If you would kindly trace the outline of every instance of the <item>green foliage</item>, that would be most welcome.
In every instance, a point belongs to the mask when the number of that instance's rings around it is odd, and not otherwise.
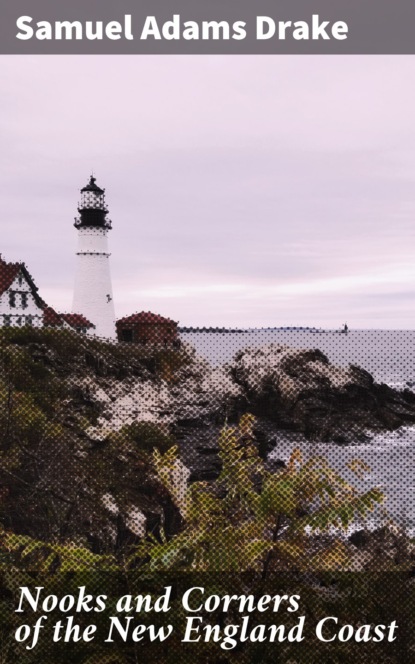
[[[17,569],[29,570],[45,573],[57,573],[92,571],[99,570],[108,572],[117,570],[114,557],[94,554],[86,548],[78,546],[73,543],[64,544],[54,543],[49,543],[26,536],[8,532],[3,529],[0,533],[0,548],[2,555],[0,569],[7,570],[11,564]]]
[[[184,349],[176,350],[169,348],[159,348],[157,347],[153,349],[155,363],[154,365],[156,373],[163,380],[170,383],[174,383],[178,380],[177,376],[181,368],[192,363],[192,356]]]
[[[165,452],[173,446],[175,441],[173,436],[166,431],[159,425],[149,422],[133,422],[133,423],[122,427],[119,431],[109,434],[108,439],[114,445],[118,445],[121,447],[132,444],[139,450],[146,452],[152,452],[155,448]]]
[[[49,375],[73,376],[75,372],[82,373],[91,369],[99,375],[114,375],[118,377],[124,377],[128,375],[139,375],[144,370],[158,377],[174,380],[175,375],[183,366],[193,364],[193,355],[183,347],[177,350],[148,345],[115,343],[81,335],[68,330],[50,329],[38,329],[27,326],[22,328],[0,328],[0,353],[7,353],[16,358],[24,356],[26,364],[33,353],[38,357],[34,360],[39,372],[42,366],[50,371]]]
[[[57,350],[69,356],[79,353],[80,341],[79,334],[66,330],[59,330],[26,326],[21,328],[14,327],[2,328],[0,331],[0,344],[3,346],[8,346],[12,347],[16,346],[25,347],[31,344],[45,344],[50,348]]]
[[[157,450],[154,454],[154,465],[161,481],[172,497],[184,520],[184,527],[178,535],[169,540],[162,534],[160,540],[150,537],[138,547],[132,561],[139,557],[148,559],[148,568],[152,570],[261,571],[265,575],[272,569],[344,569],[348,563],[348,551],[343,539],[333,531],[344,532],[357,516],[364,517],[383,501],[383,494],[377,489],[360,494],[319,456],[303,462],[300,451],[295,449],[287,466],[275,474],[267,471],[257,452],[253,436],[254,417],[245,414],[237,427],[226,427],[222,430],[219,441],[222,472],[216,483],[197,482],[185,488],[177,482],[178,451],[174,448],[162,456]],[[319,550],[315,538],[309,535],[331,533],[329,544]]]
[[[88,382],[113,381],[132,374],[159,381],[160,358],[177,369],[191,358],[182,351],[177,358],[172,351],[109,343],[61,330],[27,328],[1,328],[0,334],[0,523],[13,532],[49,542],[74,540],[99,553],[121,548],[132,537],[127,531],[120,535],[115,516],[106,509],[104,498],[109,491],[117,504],[120,513],[126,514],[133,505],[141,510],[142,504],[158,518],[157,487],[150,465],[150,453],[156,446],[165,452],[174,442],[168,432],[150,423],[136,423],[110,435],[107,440],[96,443],[88,438],[87,429],[94,425],[100,413],[100,405],[90,397]]]
[[[319,456],[303,462],[299,449],[294,451],[287,466],[276,473],[268,471],[258,453],[254,438],[254,418],[250,415],[243,416],[238,426],[223,428],[219,438],[222,471],[217,481],[188,483],[188,472],[179,459],[176,446],[165,452],[154,448],[151,469],[147,452],[157,446],[166,449],[172,439],[153,424],[138,423],[110,436],[105,448],[82,454],[74,453],[77,439],[71,439],[61,424],[49,421],[27,395],[21,395],[9,417],[9,438],[16,443],[10,448],[2,447],[2,474],[9,478],[3,498],[3,521],[9,530],[10,537],[27,536],[41,541],[34,550],[43,552],[42,546],[76,546],[70,541],[77,542],[77,552],[88,551],[87,541],[78,538],[82,531],[76,524],[86,523],[90,534],[98,527],[103,528],[110,517],[100,497],[110,490],[118,506],[137,505],[137,483],[153,494],[158,491],[161,501],[165,501],[156,482],[169,496],[181,516],[180,529],[168,535],[162,527],[154,534],[150,532],[127,558],[127,567],[144,564],[150,571],[170,570],[235,571],[253,570],[266,576],[271,570],[346,569],[349,562],[348,550],[341,535],[357,517],[363,518],[383,501],[382,493],[375,488],[360,494]],[[25,503],[27,512],[32,518],[32,528],[22,527],[19,506],[23,512]],[[123,471],[122,483],[113,483],[118,467]],[[46,561],[56,561],[56,550],[48,551]],[[31,568],[38,569],[36,557],[27,556]],[[63,477],[58,471],[64,466],[70,471]],[[30,496],[37,496],[30,506]]]
[[[60,331],[9,328],[0,331],[0,561],[0,661],[8,664],[13,661],[81,664],[132,662],[142,658],[142,651],[129,650],[127,654],[95,652],[93,645],[80,644],[80,650],[65,648],[64,659],[51,654],[46,647],[30,654],[10,636],[16,617],[6,598],[15,598],[19,585],[33,584],[40,574],[47,593],[74,593],[82,583],[74,572],[88,573],[88,590],[99,593],[121,577],[129,587],[131,575],[138,574],[136,593],[141,592],[143,580],[157,578],[157,572],[203,574],[193,585],[203,585],[211,572],[233,573],[239,593],[257,590],[240,572],[253,571],[264,583],[262,592],[270,591],[270,582],[284,572],[294,571],[291,591],[301,594],[307,616],[342,615],[344,621],[384,622],[384,589],[353,576],[334,582],[332,575],[352,564],[344,533],[357,517],[363,520],[384,498],[377,488],[360,494],[320,456],[305,460],[295,449],[287,466],[272,474],[258,455],[254,432],[254,417],[244,416],[236,427],[225,426],[218,438],[222,471],[217,481],[190,483],[171,434],[152,424],[142,422],[127,426],[102,441],[89,440],[85,432],[97,414],[73,393],[73,377],[119,377],[152,374],[155,378],[174,382],[191,357],[182,352],[103,342]],[[348,644],[329,656],[321,644],[313,642],[313,661],[341,662],[346,661],[406,662],[404,649],[398,659],[389,658],[378,648],[375,652]],[[284,643],[278,651],[259,646],[226,654],[226,661],[280,661],[310,662],[310,650],[296,650],[289,660]],[[141,542],[118,526],[121,519],[131,506],[146,510],[155,518]],[[169,663],[181,658],[180,643],[177,651],[171,645],[164,651],[147,649],[145,660]],[[107,509],[102,498],[109,492],[118,508],[116,516]],[[169,530],[167,511],[172,505],[180,517]],[[368,470],[357,460],[349,468],[358,475]],[[321,580],[329,572],[325,583],[310,585],[310,570]],[[229,585],[213,582],[212,592],[229,591]],[[404,596],[393,608],[394,616],[404,611]],[[202,661],[215,663],[218,649]],[[409,608],[402,624],[411,622]],[[121,593],[115,587],[110,589],[114,597]],[[344,647],[354,656],[346,660]],[[175,606],[175,619],[179,617],[180,607]]]

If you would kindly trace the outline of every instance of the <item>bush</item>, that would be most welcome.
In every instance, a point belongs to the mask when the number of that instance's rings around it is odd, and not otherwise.
[[[219,441],[222,472],[214,483],[198,482],[185,487],[176,447],[163,454],[156,449],[153,454],[154,465],[160,480],[168,491],[181,513],[184,524],[181,532],[170,540],[164,536],[159,542],[153,537],[142,543],[132,558],[133,563],[140,557],[148,560],[148,568],[153,571],[176,570],[216,572],[223,571],[260,571],[264,577],[272,570],[348,569],[348,549],[340,535],[327,538],[323,546],[317,547],[312,533],[329,533],[334,529],[344,532],[357,516],[363,518],[383,500],[383,495],[377,488],[360,494],[319,456],[303,462],[300,451],[295,449],[287,466],[276,473],[268,472],[258,454],[253,435],[255,418],[249,414],[242,417],[237,427],[224,426]],[[359,461],[351,467],[359,474]]]
[[[156,448],[162,452],[165,452],[175,444],[175,440],[173,436],[164,431],[159,425],[149,422],[135,422],[130,425],[124,425],[118,432],[109,434],[109,440],[114,444],[121,446],[127,445],[133,443],[136,448],[145,452],[152,452]]]

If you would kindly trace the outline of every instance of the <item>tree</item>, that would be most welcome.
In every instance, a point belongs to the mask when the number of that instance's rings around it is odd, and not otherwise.
[[[197,482],[188,486],[184,481],[176,446],[163,455],[157,450],[153,454],[154,465],[160,479],[180,511],[183,519],[183,527],[180,533],[169,539],[162,530],[159,538],[150,535],[136,550],[131,560],[146,559],[149,570],[260,571],[264,577],[272,570],[346,569],[349,557],[347,548],[341,535],[357,516],[363,518],[383,500],[383,494],[375,488],[361,494],[340,476],[322,457],[314,457],[304,462],[300,451],[295,448],[286,467],[275,473],[268,471],[258,454],[253,433],[255,418],[249,414],[242,417],[237,427],[224,426],[219,441],[222,472],[215,483]],[[350,469],[359,474],[362,465],[355,461]],[[331,537],[321,540],[311,535],[332,533]]]

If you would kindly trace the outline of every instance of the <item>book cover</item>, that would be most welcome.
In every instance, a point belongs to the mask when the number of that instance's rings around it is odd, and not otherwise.
[[[356,662],[393,664],[412,661],[414,650],[414,451],[415,447],[414,216],[414,11],[409,2],[261,2],[249,5],[236,2],[61,2],[20,0],[0,6],[1,186],[3,212],[0,257],[0,661],[4,662],[84,664],[282,662],[286,664]]]

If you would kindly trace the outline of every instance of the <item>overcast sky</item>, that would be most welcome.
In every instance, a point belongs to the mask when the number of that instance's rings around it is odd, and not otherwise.
[[[414,328],[415,294],[415,57],[381,56],[1,56],[0,85],[1,252],[8,261],[25,260],[44,298],[61,312],[71,308],[76,242],[73,223],[80,190],[93,168],[99,185],[106,188],[113,229],[110,233],[111,268],[117,316],[148,309],[169,316],[184,325],[267,326],[307,325],[339,327],[346,320],[351,327]]]

